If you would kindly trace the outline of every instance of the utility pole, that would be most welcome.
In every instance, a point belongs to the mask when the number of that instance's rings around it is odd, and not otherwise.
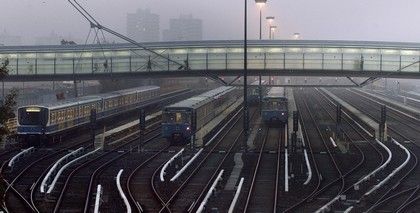
[[[243,146],[245,153],[247,150],[247,144],[249,133],[248,109],[247,92],[247,65],[247,0],[244,0],[244,49],[244,79],[243,83],[244,85],[244,89],[243,94],[244,92],[244,107],[243,111],[244,115],[244,126],[243,124],[244,132],[244,142]]]

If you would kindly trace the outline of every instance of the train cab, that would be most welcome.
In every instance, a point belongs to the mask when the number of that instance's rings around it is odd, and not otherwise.
[[[177,142],[179,143],[183,142],[188,139],[191,135],[193,130],[192,129],[192,122],[193,112],[191,108],[180,108],[166,107],[163,112],[162,131],[162,136],[173,142]]]
[[[266,124],[283,125],[287,123],[288,117],[288,102],[286,97],[285,97],[283,88],[272,88],[269,92],[267,96],[263,98],[262,115],[263,120]]]
[[[34,106],[26,106],[18,109],[18,123],[17,130],[20,138],[21,138],[29,144],[33,144],[33,143],[37,144],[38,141],[40,141],[40,136],[46,132],[46,127],[48,123],[48,109],[44,107]]]

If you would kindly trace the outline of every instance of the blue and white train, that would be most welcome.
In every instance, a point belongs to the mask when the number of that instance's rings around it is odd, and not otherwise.
[[[141,87],[113,92],[95,96],[89,96],[72,99],[66,101],[62,101],[51,104],[26,106],[18,108],[18,124],[17,131],[20,141],[29,144],[38,144],[42,141],[44,143],[55,140],[55,136],[61,135],[69,130],[73,130],[90,122],[91,110],[96,109],[96,120],[99,121],[105,118],[117,115],[123,112],[135,109],[160,95],[160,87],[156,86],[144,86]]]
[[[231,86],[223,86],[197,96],[187,99],[164,108],[163,112],[162,131],[162,136],[172,143],[183,143],[190,139],[191,136],[224,111],[229,106],[235,102],[242,94],[241,90]]]
[[[284,125],[288,120],[288,102],[287,98],[285,94],[285,89],[282,87],[272,87],[268,92],[268,94],[263,98],[262,113],[262,118],[264,123],[274,125]]]

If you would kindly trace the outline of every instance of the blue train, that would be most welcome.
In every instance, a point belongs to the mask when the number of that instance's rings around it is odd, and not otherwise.
[[[259,80],[252,82],[248,94],[248,102],[253,105],[256,104],[258,104],[259,100]],[[268,91],[267,87],[264,85],[267,85],[268,82],[264,80],[261,81],[262,88],[261,86],[262,92],[262,97],[266,96]]]
[[[286,96],[285,95],[285,91],[283,87],[274,87],[269,90],[267,95],[263,98],[262,113],[262,118],[263,122],[267,124],[278,125],[284,125],[288,120],[288,101]]]
[[[27,144],[40,144],[40,142],[47,143],[55,140],[57,136],[60,136],[66,132],[76,129],[81,126],[89,123],[92,108],[96,110],[96,120],[99,121],[105,118],[117,115],[126,111],[132,110],[159,96],[160,94],[160,87],[156,86],[145,86],[136,88],[113,92],[95,96],[89,96],[72,99],[51,104],[26,106],[18,108],[18,123],[17,132],[20,141]]]
[[[197,96],[187,99],[164,108],[163,112],[162,131],[162,136],[172,143],[183,143],[188,141],[194,133],[202,128],[213,119],[222,113],[225,109],[236,101],[242,95],[241,90],[231,86],[223,86]]]

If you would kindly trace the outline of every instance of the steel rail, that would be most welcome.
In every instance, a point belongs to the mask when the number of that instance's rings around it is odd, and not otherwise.
[[[402,183],[402,180],[406,179],[410,173],[414,172],[413,171],[416,167],[418,163],[418,160],[416,155],[414,155],[415,162],[413,166],[398,180],[396,185],[393,187],[388,189],[385,194],[382,195],[371,208],[376,208],[376,206],[379,202],[385,198],[385,196],[389,195],[389,193],[399,185]],[[405,139],[407,139],[413,144],[419,147],[420,146],[415,143],[411,142],[407,137],[400,132],[394,129],[393,127],[389,126],[388,125],[388,129],[389,129],[397,135]],[[366,112],[366,110],[364,110],[367,115],[373,119],[377,121],[377,119],[370,113],[372,112]],[[359,95],[365,99],[364,102],[368,102],[370,100],[363,96],[361,95]],[[399,119],[391,115],[391,117],[392,117],[397,120]],[[410,127],[412,127],[403,122],[400,122]],[[373,102],[377,104],[379,103]],[[359,93],[354,93],[357,94]]]
[[[220,139],[214,144],[213,142],[212,147],[207,147],[210,149],[206,155],[204,157],[193,170],[189,175],[181,184],[175,191],[169,199],[163,205],[159,212],[161,212],[165,209],[169,209],[169,207],[171,203],[180,192],[186,185],[189,181],[199,170],[204,163],[209,157],[216,148],[223,140],[227,135],[232,128],[237,124],[242,117],[243,116],[239,116]],[[228,153],[227,151],[225,156],[219,165],[218,168],[220,168],[222,163],[227,156],[228,156],[229,152]],[[229,150],[233,149],[233,146],[237,143],[233,142],[229,148]],[[189,209],[194,209],[197,202],[194,202],[193,207]],[[203,190],[201,194],[199,196],[197,200],[201,198],[202,195],[204,190]],[[237,138],[239,138],[243,131],[241,131]],[[210,182],[207,182],[206,188],[209,186]],[[213,175],[211,179],[213,179],[215,175],[215,173],[213,173]],[[236,117],[239,114],[235,114]]]

